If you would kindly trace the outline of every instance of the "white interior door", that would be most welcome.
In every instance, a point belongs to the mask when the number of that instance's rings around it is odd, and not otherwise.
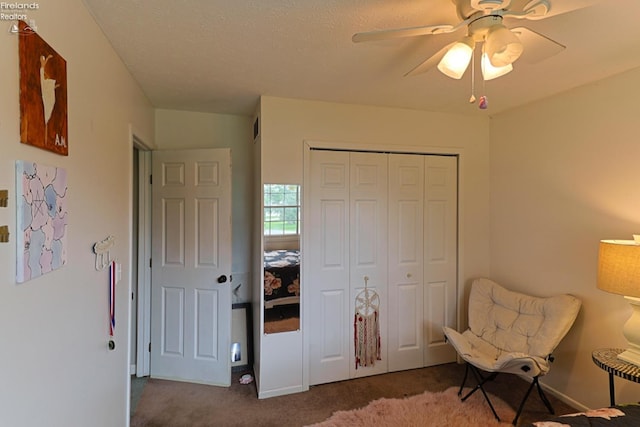
[[[231,257],[231,158],[229,149],[200,149],[194,150],[153,151],[152,219],[151,373],[151,377],[226,386],[230,385],[231,289],[230,285]]]
[[[305,277],[309,301],[309,385],[318,384],[392,371],[409,369],[455,361],[455,351],[443,341],[442,326],[456,326],[457,292],[457,158],[452,156],[373,153],[313,150],[310,159],[308,220],[306,237],[311,243],[305,253],[309,277]],[[377,292],[380,298],[381,359],[373,366],[355,368],[353,319],[356,294],[363,289],[365,276],[369,287]]]
[[[366,376],[387,372],[388,361],[387,356],[387,324],[388,320],[387,291],[387,227],[388,209],[387,205],[388,179],[387,155],[383,153],[364,153],[352,152],[350,156],[350,231],[349,235],[350,253],[350,296],[347,302],[350,311],[349,318],[353,324],[356,297],[364,288],[366,279],[368,289],[377,292],[379,299],[379,308],[380,346],[381,360],[377,360],[374,365],[355,367],[355,340],[350,336],[350,378]],[[352,333],[351,328],[346,329]]]
[[[423,232],[424,228],[424,155],[389,154],[389,288],[388,292],[389,306],[389,319],[388,323],[389,343],[388,355],[390,371],[419,368],[423,366],[423,355],[424,347],[423,338],[424,310],[423,306],[424,280]]]
[[[310,322],[309,339],[309,381],[311,385],[342,380],[349,377],[349,368],[353,356],[350,352],[350,343],[353,339],[349,307],[350,286],[349,281],[350,264],[349,257],[349,153],[333,151],[312,151],[309,190],[312,195],[308,209],[310,222],[307,226],[309,241],[314,242],[304,254],[305,260],[309,266],[309,275],[305,279],[305,289],[311,302],[309,309]]]
[[[304,255],[309,265],[309,276],[306,280],[310,301],[309,361],[310,365],[309,378],[310,385],[387,372],[386,352],[387,276],[387,156],[379,153],[354,153],[318,150],[312,152],[310,177],[309,238],[313,243]],[[354,319],[356,295],[364,289],[366,275],[368,288],[378,293],[380,298],[381,350],[383,357],[372,366],[355,368]]]
[[[446,343],[442,329],[445,325],[456,329],[457,303],[457,188],[457,158],[452,156],[426,156],[425,161],[425,199],[424,203],[425,219],[424,243],[425,269],[424,309],[425,313],[424,326],[424,366],[428,366],[456,361],[456,353],[452,346]]]

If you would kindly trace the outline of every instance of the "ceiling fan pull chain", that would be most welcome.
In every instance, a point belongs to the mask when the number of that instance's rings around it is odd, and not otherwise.
[[[469,103],[473,104],[476,100],[475,93],[475,47],[472,52],[471,67],[471,95],[469,101]]]

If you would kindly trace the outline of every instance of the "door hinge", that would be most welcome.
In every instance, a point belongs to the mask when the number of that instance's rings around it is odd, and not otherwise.
[[[151,344],[149,341],[148,347],[148,351],[150,354],[151,350]]]
[[[149,175],[149,184],[152,185],[152,175]]]
[[[149,264],[149,268],[152,268],[152,260],[150,257]]]

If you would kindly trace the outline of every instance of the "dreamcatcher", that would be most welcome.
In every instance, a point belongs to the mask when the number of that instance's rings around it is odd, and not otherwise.
[[[355,365],[356,369],[360,366],[373,366],[376,360],[381,360],[380,343],[379,308],[380,300],[378,294],[373,290],[368,289],[368,283],[369,277],[365,275],[364,280],[365,285],[364,289],[357,294],[355,300],[354,331],[355,353]]]

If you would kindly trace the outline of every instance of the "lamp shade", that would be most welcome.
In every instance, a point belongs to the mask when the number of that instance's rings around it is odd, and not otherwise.
[[[475,43],[471,37],[468,36],[457,42],[448,50],[439,63],[437,67],[441,72],[449,77],[456,79],[460,79],[464,74],[470,62],[475,44]]]
[[[503,25],[499,24],[491,27],[488,31],[485,43],[485,51],[491,63],[495,67],[502,67],[511,64],[519,58],[523,51],[523,46],[517,36]]]
[[[601,240],[599,248],[597,287],[602,290],[613,293],[633,297],[640,297],[640,245],[633,240]]]
[[[481,69],[483,77],[485,81],[491,80],[502,76],[512,71],[513,67],[512,63],[502,67],[494,67],[489,60],[487,54],[483,53],[481,60]]]

